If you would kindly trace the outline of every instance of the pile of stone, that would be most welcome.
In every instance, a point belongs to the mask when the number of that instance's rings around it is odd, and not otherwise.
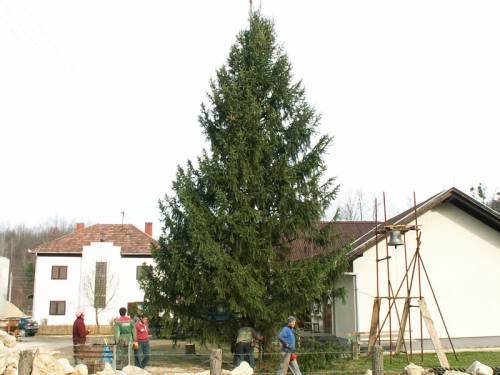
[[[89,375],[88,369],[86,365],[80,364],[73,367],[66,358],[57,358],[59,352],[50,352],[40,348],[36,350],[21,350],[16,349],[16,338],[0,330],[0,375]],[[95,375],[167,375],[167,370],[163,368],[147,367],[145,370],[134,366],[127,366],[121,370],[113,370],[109,363],[105,363],[103,371],[97,371]],[[227,371],[223,370],[221,375],[253,375],[253,370],[245,361],[239,366],[232,371]],[[174,372],[177,375],[209,375],[209,371],[200,369],[184,370],[178,368],[176,372],[169,368],[168,373],[170,375]]]
[[[494,370],[490,367],[483,364],[478,361],[474,361],[464,372],[449,370],[444,372],[444,375],[494,375]],[[424,368],[411,363],[405,368],[404,375],[426,375],[435,374],[432,370]]]

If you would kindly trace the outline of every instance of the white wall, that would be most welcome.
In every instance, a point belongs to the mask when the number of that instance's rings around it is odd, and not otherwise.
[[[4,257],[0,257],[0,301],[4,301],[8,299],[9,276],[10,266],[9,267],[10,262],[8,258]]]
[[[500,325],[497,320],[500,315],[500,299],[496,298],[500,285],[500,280],[497,275],[500,264],[500,233],[467,214],[453,205],[445,203],[417,218],[422,230],[421,254],[451,337],[467,337],[500,336]],[[364,253],[364,256],[354,261],[354,271],[357,275],[358,293],[359,332],[368,332],[371,318],[373,299],[376,294],[375,246]],[[399,286],[405,269],[404,249],[390,247],[390,269],[395,293]],[[446,337],[446,333],[427,282],[422,270],[423,295],[427,302],[440,337]],[[380,296],[388,296],[385,260],[379,267],[380,284]],[[412,337],[419,337],[420,331],[418,309],[412,309]],[[415,231],[406,233],[409,258],[415,252]],[[379,244],[379,258],[385,257],[385,241]],[[383,301],[381,312],[383,318],[387,312],[387,302]],[[418,284],[418,278],[416,273],[413,291]],[[398,304],[401,315],[403,301]],[[391,320],[397,324],[395,312]],[[428,337],[424,326],[424,337]],[[386,322],[385,330],[389,330]],[[393,331],[398,328],[393,325]]]
[[[93,284],[95,276],[95,262],[107,262],[107,297],[114,295],[106,308],[99,313],[99,324],[108,324],[117,315],[120,307],[127,307],[127,303],[142,301],[144,295],[136,279],[136,267],[144,263],[152,265],[153,261],[151,257],[121,257],[120,248],[108,242],[94,242],[87,246],[83,247],[82,257],[66,257],[38,256],[36,268],[33,315],[36,320],[47,319],[47,324],[73,324],[76,310],[80,308],[85,308],[85,320],[87,324],[95,324],[95,311],[92,306],[93,294]],[[66,300],[66,314],[62,316],[49,315],[50,300]],[[68,265],[68,280],[51,280],[51,269],[53,265]]]
[[[0,315],[2,315],[6,308],[6,302],[8,298],[9,280],[9,274],[10,268],[9,266],[10,262],[8,258],[4,257],[0,257]]]
[[[345,273],[339,281],[337,287],[342,287],[345,291],[344,301],[340,298],[335,299],[333,320],[334,324],[334,332],[337,337],[342,337],[347,338],[353,335],[351,334],[357,331],[356,300],[355,294],[356,286],[356,275],[351,273]]]
[[[37,256],[36,261],[36,267],[34,285],[33,314],[33,318],[39,322],[46,318],[48,324],[68,324],[68,316],[73,317],[80,304],[79,286],[82,257],[44,256]],[[49,315],[50,301],[66,301],[66,315]],[[67,280],[51,280],[52,266],[67,266]]]

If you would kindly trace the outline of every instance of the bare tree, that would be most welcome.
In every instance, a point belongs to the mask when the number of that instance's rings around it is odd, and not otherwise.
[[[104,311],[109,309],[117,294],[118,288],[118,281],[113,273],[107,273],[107,262],[96,262],[95,266],[91,266],[85,275],[83,281],[83,287],[88,306],[93,307],[95,314],[96,323],[98,330],[100,329],[99,314]]]
[[[43,223],[37,226],[28,227],[22,224],[12,227],[6,223],[0,223],[0,255],[9,258],[12,275],[11,303],[13,303],[26,313],[30,314],[32,310],[33,284],[34,280],[35,260],[35,256],[27,251],[40,244],[55,239],[72,231],[73,229],[73,224],[61,218],[54,217],[48,219]]]
[[[339,208],[338,217],[339,220],[350,221],[361,221],[365,220],[369,217],[368,212],[370,211],[369,206],[367,202],[365,194],[362,190],[357,190],[359,191],[349,193],[346,198],[344,202],[342,202]]]
[[[500,192],[496,188],[490,196],[488,196],[488,191],[489,189],[480,182],[477,186],[471,186],[469,190],[471,196],[475,199],[479,201],[483,204],[499,212],[500,212]]]

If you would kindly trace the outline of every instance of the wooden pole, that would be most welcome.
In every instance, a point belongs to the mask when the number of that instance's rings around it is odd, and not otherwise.
[[[220,349],[213,349],[211,353],[210,360],[210,375],[221,375],[222,371],[221,367],[222,365],[222,350]]]
[[[450,367],[445,353],[442,347],[441,342],[434,325],[433,321],[431,317],[426,303],[424,298],[420,298],[419,303],[420,309],[432,342],[439,360],[441,367],[446,368]]]
[[[384,373],[383,356],[383,349],[381,345],[376,345],[373,347],[372,366],[372,374],[375,375],[383,375]]]
[[[113,357],[112,362],[112,366],[113,370],[116,370],[117,356],[117,347],[116,345],[112,345]]]
[[[372,313],[372,317],[370,326],[370,330],[368,348],[368,353],[371,353],[371,351],[376,342],[377,338],[377,335],[380,335],[380,328],[378,328],[379,322],[380,302],[380,298],[376,297],[374,300]]]
[[[351,344],[352,348],[352,356],[353,360],[358,360],[359,358],[360,348],[360,344],[356,339],[354,342],[353,340]]]
[[[409,321],[410,305],[411,301],[410,298],[407,298],[404,306],[403,313],[401,319],[400,328],[397,341],[395,352],[396,355],[400,353],[402,345],[404,344],[404,336],[407,322]]]
[[[18,374],[21,375],[30,375],[32,371],[33,364],[35,352],[32,350],[22,350],[20,353],[19,361]]]

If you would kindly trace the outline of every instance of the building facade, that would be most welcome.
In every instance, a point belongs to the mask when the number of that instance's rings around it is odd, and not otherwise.
[[[500,214],[476,201],[456,188],[450,188],[417,205],[416,214],[421,236],[420,252],[422,263],[420,267],[411,268],[409,274],[410,286],[413,275],[412,297],[419,297],[418,284],[422,285],[421,294],[425,300],[439,337],[444,347],[450,348],[447,330],[455,347],[498,347],[500,343],[500,325],[496,323],[500,312],[500,301],[494,298],[500,285],[496,272],[500,266]],[[390,334],[395,345],[408,287],[404,275],[417,246],[416,231],[412,230],[406,232],[406,260],[404,246],[395,247],[389,246],[386,254],[385,235],[375,236],[375,222],[355,223],[338,222],[339,232],[353,226],[363,229],[352,237],[350,254],[351,270],[345,274],[338,286],[345,289],[345,298],[323,303],[320,315],[310,317],[320,334],[329,334],[347,339],[359,338],[366,342],[370,331],[374,300],[377,294],[382,297],[380,311],[381,322],[387,317],[381,336],[387,341]],[[421,337],[418,298],[412,298],[409,322],[406,326],[405,338],[417,339]],[[411,209],[387,220],[389,225],[415,225],[415,210]],[[391,309],[389,328],[388,295],[397,295],[396,309]],[[430,348],[430,337],[424,323],[421,336],[427,343],[426,348]],[[387,263],[390,271],[390,291],[387,276]],[[384,227],[379,221],[379,231]]]
[[[87,324],[96,324],[97,318],[100,325],[108,325],[117,315],[120,307],[143,301],[144,294],[140,288],[138,280],[141,273],[142,267],[153,264],[150,247],[156,243],[152,236],[152,223],[146,223],[144,233],[132,225],[112,224],[96,224],[87,228],[78,223],[75,232],[41,245],[31,251],[36,255],[36,264],[33,305],[33,318],[39,322],[51,325],[69,325],[74,321],[75,313],[78,309],[85,309]]]

